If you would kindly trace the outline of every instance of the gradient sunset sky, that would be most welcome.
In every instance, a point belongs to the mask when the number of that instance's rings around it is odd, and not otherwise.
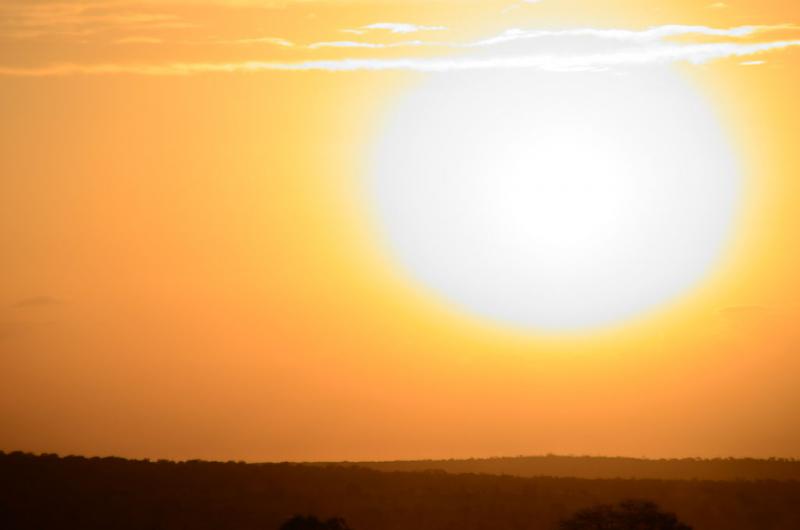
[[[186,459],[317,460],[473,457],[546,453],[666,457],[712,456],[800,457],[800,304],[800,104],[800,7],[784,0],[650,0],[341,0],[3,0],[0,11],[0,450]],[[427,77],[476,70],[489,77],[510,67],[562,75],[669,68],[694,85],[712,107],[741,162],[743,194],[727,249],[703,281],[671,301],[626,322],[584,333],[559,334],[505,325],[457,308],[423,286],[391,257],[362,188],[375,138],[396,101]],[[494,51],[512,46],[520,63],[511,65]]]

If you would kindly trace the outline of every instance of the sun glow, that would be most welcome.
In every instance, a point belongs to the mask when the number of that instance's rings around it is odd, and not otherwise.
[[[644,68],[623,72],[532,72],[452,73],[433,75],[399,100],[389,112],[374,151],[368,183],[375,214],[391,253],[416,280],[456,306],[499,323],[547,332],[583,331],[619,323],[659,307],[688,292],[708,275],[724,254],[738,207],[741,177],[736,156],[714,112],[701,93],[671,68]]]

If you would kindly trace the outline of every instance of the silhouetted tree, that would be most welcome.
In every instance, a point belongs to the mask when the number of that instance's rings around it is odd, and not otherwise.
[[[679,521],[674,514],[661,511],[654,502],[639,500],[626,500],[615,506],[609,505],[602,505],[581,510],[569,519],[562,521],[560,526],[561,530],[693,530],[689,526]]]
[[[296,515],[282,524],[279,530],[351,530],[344,520],[340,518],[333,518],[323,521],[314,516],[306,516]]]

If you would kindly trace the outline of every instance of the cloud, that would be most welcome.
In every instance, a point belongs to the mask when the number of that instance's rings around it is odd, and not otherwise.
[[[43,3],[15,3],[0,5],[0,35],[15,38],[34,38],[46,35],[61,35],[84,36],[110,30],[137,30],[183,29],[197,26],[172,13],[143,11],[135,9],[135,4],[128,5],[126,9],[115,12],[109,12],[107,4],[84,2],[45,2]]]
[[[123,64],[98,64],[94,65],[66,64],[37,68],[0,67],[0,75],[38,77],[45,76],[123,74],[152,75],[188,75],[206,73],[248,73],[272,71],[320,71],[341,72],[364,71],[393,71],[442,72],[476,70],[509,69],[531,69],[555,72],[594,71],[620,67],[627,67],[674,63],[702,64],[721,59],[752,56],[772,51],[800,46],[800,39],[757,43],[718,43],[696,44],[664,43],[642,47],[602,53],[572,54],[533,53],[511,56],[437,58],[356,59],[316,60],[292,62],[253,61],[226,63],[180,63],[135,65]]]
[[[16,309],[37,308],[47,307],[56,305],[60,305],[62,301],[52,297],[46,296],[37,296],[19,300],[11,306]]]
[[[354,29],[344,30],[342,31],[359,34],[363,34],[371,30],[382,30],[397,34],[407,34],[428,31],[446,31],[448,28],[444,26],[430,26],[407,23],[394,23],[380,22],[364,26]]]
[[[771,51],[800,46],[800,40],[779,40],[756,42],[750,37],[770,32],[800,29],[793,25],[750,25],[727,28],[673,24],[640,29],[597,28],[545,29],[510,29],[493,37],[467,42],[438,42],[418,40],[385,43],[344,40],[312,43],[300,46],[286,39],[271,36],[213,41],[220,44],[268,44],[272,46],[312,50],[327,48],[377,50],[389,48],[415,48],[426,47],[459,50],[457,55],[433,57],[415,56],[387,58],[343,58],[323,60],[308,59],[291,62],[268,60],[233,62],[175,62],[151,64],[122,64],[113,62],[100,64],[64,63],[40,67],[0,67],[0,76],[33,76],[89,74],[187,75],[209,72],[308,71],[359,71],[402,70],[430,72],[524,68],[552,71],[590,71],[642,65],[680,62],[698,64],[725,58],[744,58]],[[387,31],[400,34],[431,30],[445,30],[444,26],[426,26],[396,23],[374,23],[352,31]],[[117,43],[156,43],[157,39],[139,36],[120,38]],[[753,58],[739,64],[754,65],[764,63]],[[704,37],[701,42],[691,42],[684,37]]]
[[[467,43],[422,41],[418,40],[393,43],[379,43],[359,41],[338,41],[313,43],[306,47],[310,49],[329,48],[368,48],[375,49],[411,46],[416,47],[422,46],[452,48],[479,48],[503,45],[517,42],[522,44],[526,41],[545,40],[558,43],[587,44],[587,40],[601,40],[613,43],[621,43],[644,44],[661,41],[677,36],[710,36],[740,39],[764,32],[797,29],[796,25],[742,26],[730,28],[718,28],[696,25],[668,25],[652,27],[642,30],[583,28],[556,30],[534,30],[510,29],[496,36]],[[594,48],[594,42],[589,42],[590,49]],[[344,30],[348,31],[362,31],[360,30]]]
[[[497,36],[472,43],[466,46],[488,46],[523,40],[550,38],[590,37],[600,39],[628,42],[639,42],[656,41],[678,36],[710,36],[740,38],[749,36],[762,32],[792,29],[797,29],[794,25],[783,24],[768,26],[742,26],[723,29],[697,25],[667,25],[653,27],[643,30],[582,28],[559,30],[532,30],[510,29]]]

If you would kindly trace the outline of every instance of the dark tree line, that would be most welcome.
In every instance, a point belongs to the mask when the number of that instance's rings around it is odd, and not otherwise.
[[[103,530],[275,530],[298,514],[311,514],[324,524],[335,517],[354,530],[554,530],[583,510],[604,505],[617,506],[625,499],[640,498],[655,502],[659,512],[675,513],[682,523],[696,530],[800,530],[800,481],[790,481],[594,480],[541,477],[537,478],[434,472],[381,472],[359,467],[201,462],[137,461],[114,458],[92,458],[0,453],[0,530]],[[686,530],[679,526],[668,530]]]
[[[636,500],[625,500],[616,505],[602,505],[580,510],[570,518],[560,521],[559,530],[692,530],[692,528],[680,522],[674,514],[663,511],[650,501]],[[333,518],[323,521],[314,516],[295,516],[284,523],[279,530],[351,530],[344,520],[340,518]]]
[[[800,480],[800,460],[790,459],[717,458],[713,459],[690,458],[676,459],[642,459],[638,458],[571,456],[548,455],[543,456],[472,459],[430,460],[387,462],[365,462],[356,464],[381,471],[410,471],[441,470],[453,473],[479,473],[509,475],[525,477],[543,476],[581,478],[619,478],[683,480]]]

